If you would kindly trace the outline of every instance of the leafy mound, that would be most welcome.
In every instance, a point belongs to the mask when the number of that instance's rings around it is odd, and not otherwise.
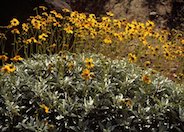
[[[178,85],[167,79],[154,73],[150,68],[145,72],[124,60],[119,61],[115,60],[111,60],[101,55],[91,54],[78,54],[64,53],[61,55],[54,55],[50,56],[46,55],[37,55],[16,65],[16,71],[13,73],[2,75],[2,72],[0,78],[0,131],[25,131],[29,132],[36,131],[112,131],[116,132],[121,131],[180,131],[184,130],[184,90],[181,85]]]

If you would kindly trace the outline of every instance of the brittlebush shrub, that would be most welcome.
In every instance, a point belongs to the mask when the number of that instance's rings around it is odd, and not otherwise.
[[[4,132],[11,131],[22,131],[31,132],[38,131],[49,132],[54,131],[58,132],[65,131],[110,131],[114,132],[123,131],[146,131],[176,131],[181,132],[184,128],[184,92],[183,85],[179,85],[149,69],[143,71],[141,68],[129,63],[127,59],[119,60],[112,60],[107,58],[102,55],[92,54],[78,54],[63,52],[59,55],[34,55],[33,57],[26,60],[22,60],[15,64],[16,69],[13,71],[5,70],[0,73],[0,131]],[[13,66],[8,68],[11,70]]]

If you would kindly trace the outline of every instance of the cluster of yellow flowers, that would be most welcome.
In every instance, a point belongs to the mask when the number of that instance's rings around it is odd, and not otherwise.
[[[7,73],[10,73],[15,71],[16,69],[14,65],[12,64],[5,64],[5,65],[1,67],[0,71]],[[10,58],[11,61],[16,62],[21,61],[24,59],[19,55],[17,55],[12,58]],[[9,58],[5,55],[0,55],[0,59],[3,63],[3,64],[7,62]]]
[[[94,74],[89,70],[92,69],[94,67],[93,60],[92,58],[86,58],[85,61],[85,67],[87,67],[83,70],[81,75],[83,79],[88,80],[92,78],[93,76],[94,78]]]
[[[101,53],[110,57],[128,57],[128,60],[132,63],[137,63],[143,66],[158,67],[164,63],[168,66],[169,61],[174,63],[169,68],[173,66],[177,63],[181,68],[181,61],[183,61],[184,54],[184,39],[181,37],[175,37],[171,42],[169,39],[170,33],[166,30],[161,30],[156,28],[154,22],[148,20],[148,21],[144,23],[136,21],[137,20],[129,21],[126,18],[116,19],[113,18],[113,13],[107,11],[107,15],[102,17],[96,17],[95,14],[90,14],[80,13],[76,11],[71,12],[65,9],[64,9],[62,14],[55,11],[48,11],[46,7],[41,6],[37,9],[39,13],[35,16],[30,16],[27,23],[23,23],[21,30],[17,26],[21,24],[15,17],[10,21],[10,25],[8,27],[11,31],[16,37],[15,42],[16,46],[15,50],[18,50],[15,53],[19,52],[21,48],[26,51],[30,54],[36,45],[36,53],[57,53],[64,49],[70,50],[72,48],[69,45],[77,49],[76,51],[94,52]],[[180,72],[184,69],[180,68]]]
[[[135,41],[137,47],[146,49],[146,53],[152,55],[163,55],[167,59],[173,59],[179,56],[183,56],[183,46],[178,46],[168,41],[169,32],[165,31],[159,31],[155,30],[155,24],[151,21],[148,20],[146,23],[137,22],[136,20],[129,22],[125,19],[112,19],[113,14],[109,11],[105,17],[98,18],[93,14],[86,15],[85,13],[78,13],[77,11],[71,12],[69,16],[62,14],[58,13],[54,10],[49,12],[51,13],[43,12],[35,16],[31,16],[28,23],[23,23],[22,26],[21,33],[16,27],[21,23],[14,17],[10,22],[9,28],[15,27],[12,29],[12,34],[23,34],[18,36],[20,41],[26,44],[32,43],[43,44],[43,43],[47,46],[44,48],[49,48],[53,44],[60,45],[68,42],[69,37],[71,34],[75,34],[76,45],[81,44],[87,45],[94,44],[98,45],[101,43],[108,44],[114,44],[119,43],[123,44],[129,42],[133,40]],[[44,11],[47,9],[40,5],[39,9]],[[131,52],[130,48],[122,46],[130,50],[126,50]],[[151,44],[149,40],[152,40]],[[139,53],[134,53],[135,55]],[[173,48],[175,49],[173,52]],[[132,57],[135,58],[136,56]]]
[[[15,71],[16,69],[14,65],[12,64],[7,64],[1,68],[0,71],[7,73],[11,73]]]

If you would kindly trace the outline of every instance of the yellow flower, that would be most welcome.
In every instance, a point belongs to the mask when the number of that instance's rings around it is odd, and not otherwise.
[[[39,42],[33,37],[29,38],[31,39],[31,42],[35,43]]]
[[[116,27],[120,29],[121,27],[121,21],[116,19],[114,19],[113,22],[114,27]]]
[[[146,23],[146,27],[153,28],[155,26],[154,22],[148,20]]]
[[[111,22],[111,19],[108,17],[102,17],[102,21],[105,22]]]
[[[1,71],[8,73],[14,72],[16,70],[15,66],[12,65],[12,64],[8,64],[6,65],[1,68]]]
[[[145,61],[144,64],[145,67],[147,67],[152,63],[149,61]]]
[[[26,40],[23,40],[23,43],[27,44],[31,44],[33,42],[34,43],[38,43],[38,41],[33,37],[30,38]]]
[[[164,48],[165,50],[169,49],[169,45],[166,43],[161,47]]]
[[[150,84],[151,82],[151,80],[149,76],[147,75],[143,75],[142,78],[143,82],[147,83],[145,84]]]
[[[152,69],[151,72],[152,75],[157,73],[157,71]]]
[[[22,24],[22,29],[26,32],[28,32],[29,28],[27,24],[25,23]]]
[[[59,13],[57,13],[56,15],[55,13],[55,17],[61,19],[63,19],[63,16]]]
[[[96,19],[96,18],[95,14],[89,14],[89,18],[95,19]],[[92,19],[90,19],[90,20],[91,20]]]
[[[143,39],[142,41],[143,45],[147,45],[148,43],[146,39]]]
[[[41,22],[38,20],[34,18],[31,20],[31,23],[35,29],[40,29],[41,27]]]
[[[37,37],[40,38],[38,39],[45,41],[47,40],[45,39],[49,36],[47,34],[43,33]]]
[[[184,39],[182,39],[181,42],[184,46]]]
[[[10,21],[12,28],[14,26],[18,26],[20,22],[15,18],[14,18]]]
[[[23,60],[22,56],[21,58],[20,55],[17,55],[14,57],[10,59],[15,62]]]
[[[57,27],[61,27],[61,24],[60,23],[56,21],[56,22],[53,23],[53,26]]]
[[[130,54],[129,52],[128,57],[129,62],[134,63],[138,60],[137,59],[136,55],[135,55],[131,53]]]
[[[19,30],[18,29],[14,29],[10,31],[12,32],[10,33],[15,34],[20,34]]]
[[[50,15],[47,17],[47,21],[45,22],[49,23],[56,22],[56,21],[55,17],[54,17]]]
[[[58,13],[54,10],[50,11],[50,13],[56,15]]]
[[[111,44],[112,42],[112,40],[108,37],[107,37],[103,40],[105,44]]]
[[[7,61],[8,59],[9,58],[5,55],[0,55],[0,60]]]
[[[66,25],[68,26],[63,29],[67,32],[65,33],[72,34],[73,34],[73,27],[69,25]]]
[[[47,12],[43,12],[42,14],[43,16],[47,16],[48,18],[48,13]]]
[[[91,76],[90,70],[86,69],[83,70],[81,75],[83,79],[88,80],[92,77]]]
[[[41,104],[40,106],[43,110],[44,108],[45,113],[49,113],[49,109],[45,104]]]
[[[89,70],[90,69],[94,67],[93,60],[92,58],[86,58],[85,60],[86,66]]]
[[[172,60],[172,56],[171,53],[167,50],[164,51],[164,56],[165,58],[170,60],[171,58]]]

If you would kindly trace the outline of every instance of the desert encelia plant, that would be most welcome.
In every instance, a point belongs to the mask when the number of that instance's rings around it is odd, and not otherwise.
[[[100,54],[93,54],[89,53],[81,54],[66,52],[62,52],[59,54],[50,55],[42,54],[44,55],[37,54],[26,60],[21,60],[13,66],[10,67],[0,73],[0,131],[4,132],[9,131],[25,131],[29,132],[36,131],[59,131],[72,131],[70,132],[79,131],[101,131],[108,132],[112,131],[116,132],[121,131],[130,131],[134,132],[139,131],[176,131],[180,132],[184,130],[184,90],[182,85],[176,84],[170,80],[156,73],[151,69],[143,70],[133,64],[130,64],[127,59],[117,60],[112,60]]]

